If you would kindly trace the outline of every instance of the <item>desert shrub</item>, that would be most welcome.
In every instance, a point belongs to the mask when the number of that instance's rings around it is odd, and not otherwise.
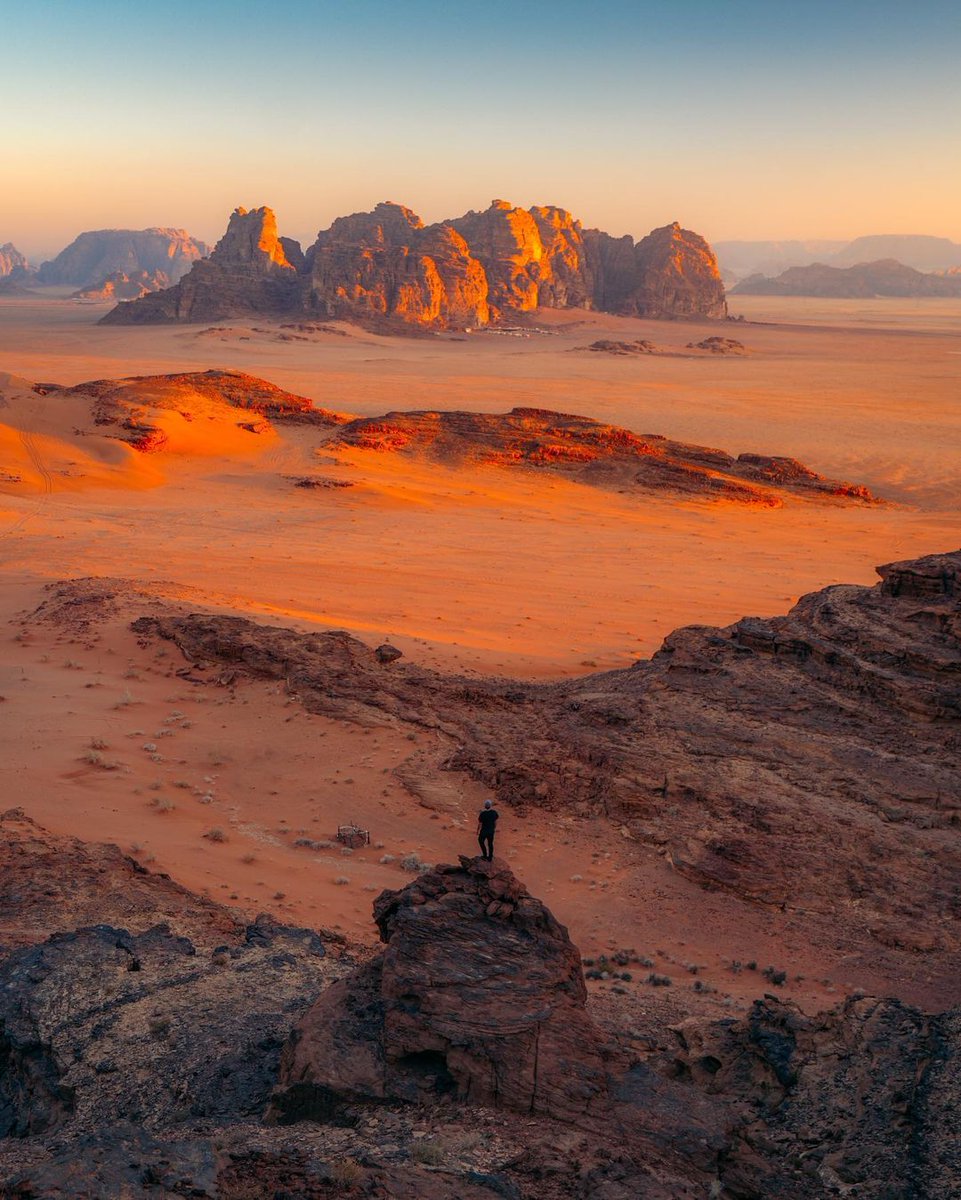
[[[773,986],[779,987],[783,986],[787,979],[787,972],[782,970],[777,970],[772,966],[768,966],[763,972],[763,976],[769,980]]]
[[[660,987],[671,986],[672,982],[671,978],[667,976],[652,972],[647,976],[647,981],[651,986]]]
[[[430,870],[430,864],[421,861],[416,853],[411,853],[401,858],[399,864],[402,869],[408,872],[415,873],[419,873],[423,871]]]
[[[343,1190],[348,1190],[359,1184],[363,1178],[363,1171],[357,1162],[351,1159],[341,1159],[330,1164],[328,1168],[332,1185]]]
[[[214,827],[201,835],[206,839],[216,843],[222,843],[228,841],[227,836],[223,829],[218,827]]]
[[[411,1149],[411,1158],[415,1161],[424,1165],[438,1166],[444,1163],[447,1156],[446,1151],[442,1144],[436,1140],[422,1140],[414,1143]]]
[[[342,876],[337,876],[334,881],[336,885],[340,886],[344,886],[349,885],[351,881],[348,877]]]

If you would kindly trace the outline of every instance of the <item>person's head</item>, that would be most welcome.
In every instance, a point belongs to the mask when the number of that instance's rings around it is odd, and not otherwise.
[[[484,801],[484,806],[485,810],[491,809],[493,805],[492,799],[488,799]]]

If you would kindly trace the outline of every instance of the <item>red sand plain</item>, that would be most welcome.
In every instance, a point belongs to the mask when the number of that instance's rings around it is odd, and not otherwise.
[[[150,599],[85,634],[30,619],[51,581],[94,575],[121,578],[168,602],[312,628],[346,628],[374,644],[388,636],[411,660],[447,669],[547,678],[627,665],[678,626],[784,612],[801,593],[838,581],[872,583],[876,563],[958,547],[961,542],[961,304],[896,302],[867,319],[844,303],[764,307],[752,296],[742,306],[752,323],[716,326],[641,322],[595,314],[544,313],[542,334],[387,338],[352,329],[283,342],[276,325],[237,321],[227,329],[96,327],[104,306],[58,300],[0,299],[0,373],[67,385],[94,378],[224,367],[253,373],[336,410],[368,415],[406,407],[500,411],[519,405],[559,409],[728,450],[790,454],[825,474],[864,484],[893,503],[874,508],[788,498],[780,509],[605,492],[529,472],[449,468],[361,450],[320,461],[309,428],[285,427],[254,439],[178,426],[170,451],[148,457],[105,438],[83,435],[84,411],[0,377],[0,686],[0,765],[4,799],[56,831],[117,842],[157,869],[239,907],[371,938],[370,898],[407,879],[397,861],[410,852],[432,863],[473,851],[473,816],[483,792],[458,776],[427,780],[419,802],[393,772],[425,749],[394,728],[352,726],[310,715],[274,685],[244,683],[231,690],[185,686],[176,651],[139,646],[126,624]],[[934,974],[892,979],[881,962],[851,961],[772,915],[702,891],[673,873],[663,859],[603,824],[538,813],[514,821],[507,812],[499,848],[532,890],[550,904],[586,954],[626,944],[677,976],[696,963],[734,1005],[764,991],[765,980],[724,970],[733,958],[790,969],[789,995],[815,1009],[857,986],[933,1003],[950,986]],[[348,855],[295,843],[326,840],[346,818],[366,825],[379,845]],[[622,359],[580,349],[599,338],[648,338],[674,354]],[[696,356],[685,345],[717,331],[745,342],[745,357]],[[315,470],[353,482],[350,489],[301,491],[289,477]]]

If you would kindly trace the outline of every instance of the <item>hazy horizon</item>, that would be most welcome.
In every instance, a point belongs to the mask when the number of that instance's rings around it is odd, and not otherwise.
[[[928,233],[961,241],[958,51],[961,47],[961,8],[936,0],[907,9],[889,0],[775,6],[748,0],[718,6],[699,0],[683,10],[664,2],[598,4],[588,18],[569,0],[518,6],[495,0],[480,8],[414,0],[400,8],[380,0],[358,0],[350,6],[282,0],[269,15],[216,0],[170,0],[159,12],[112,0],[42,0],[6,14],[8,58],[0,88],[9,121],[0,234],[35,259],[55,253],[86,228],[174,226],[214,243],[235,206],[271,205],[285,234],[308,242],[335,217],[393,197],[432,222],[503,197],[517,204],[555,203],[611,233],[639,236],[674,219],[714,240],[849,239],[874,232]]]

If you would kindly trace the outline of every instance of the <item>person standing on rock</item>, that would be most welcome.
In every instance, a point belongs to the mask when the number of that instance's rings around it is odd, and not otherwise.
[[[478,815],[478,839],[484,861],[493,861],[493,847],[495,828],[499,815],[496,809],[494,809],[492,800],[488,799],[484,803],[484,807]]]

